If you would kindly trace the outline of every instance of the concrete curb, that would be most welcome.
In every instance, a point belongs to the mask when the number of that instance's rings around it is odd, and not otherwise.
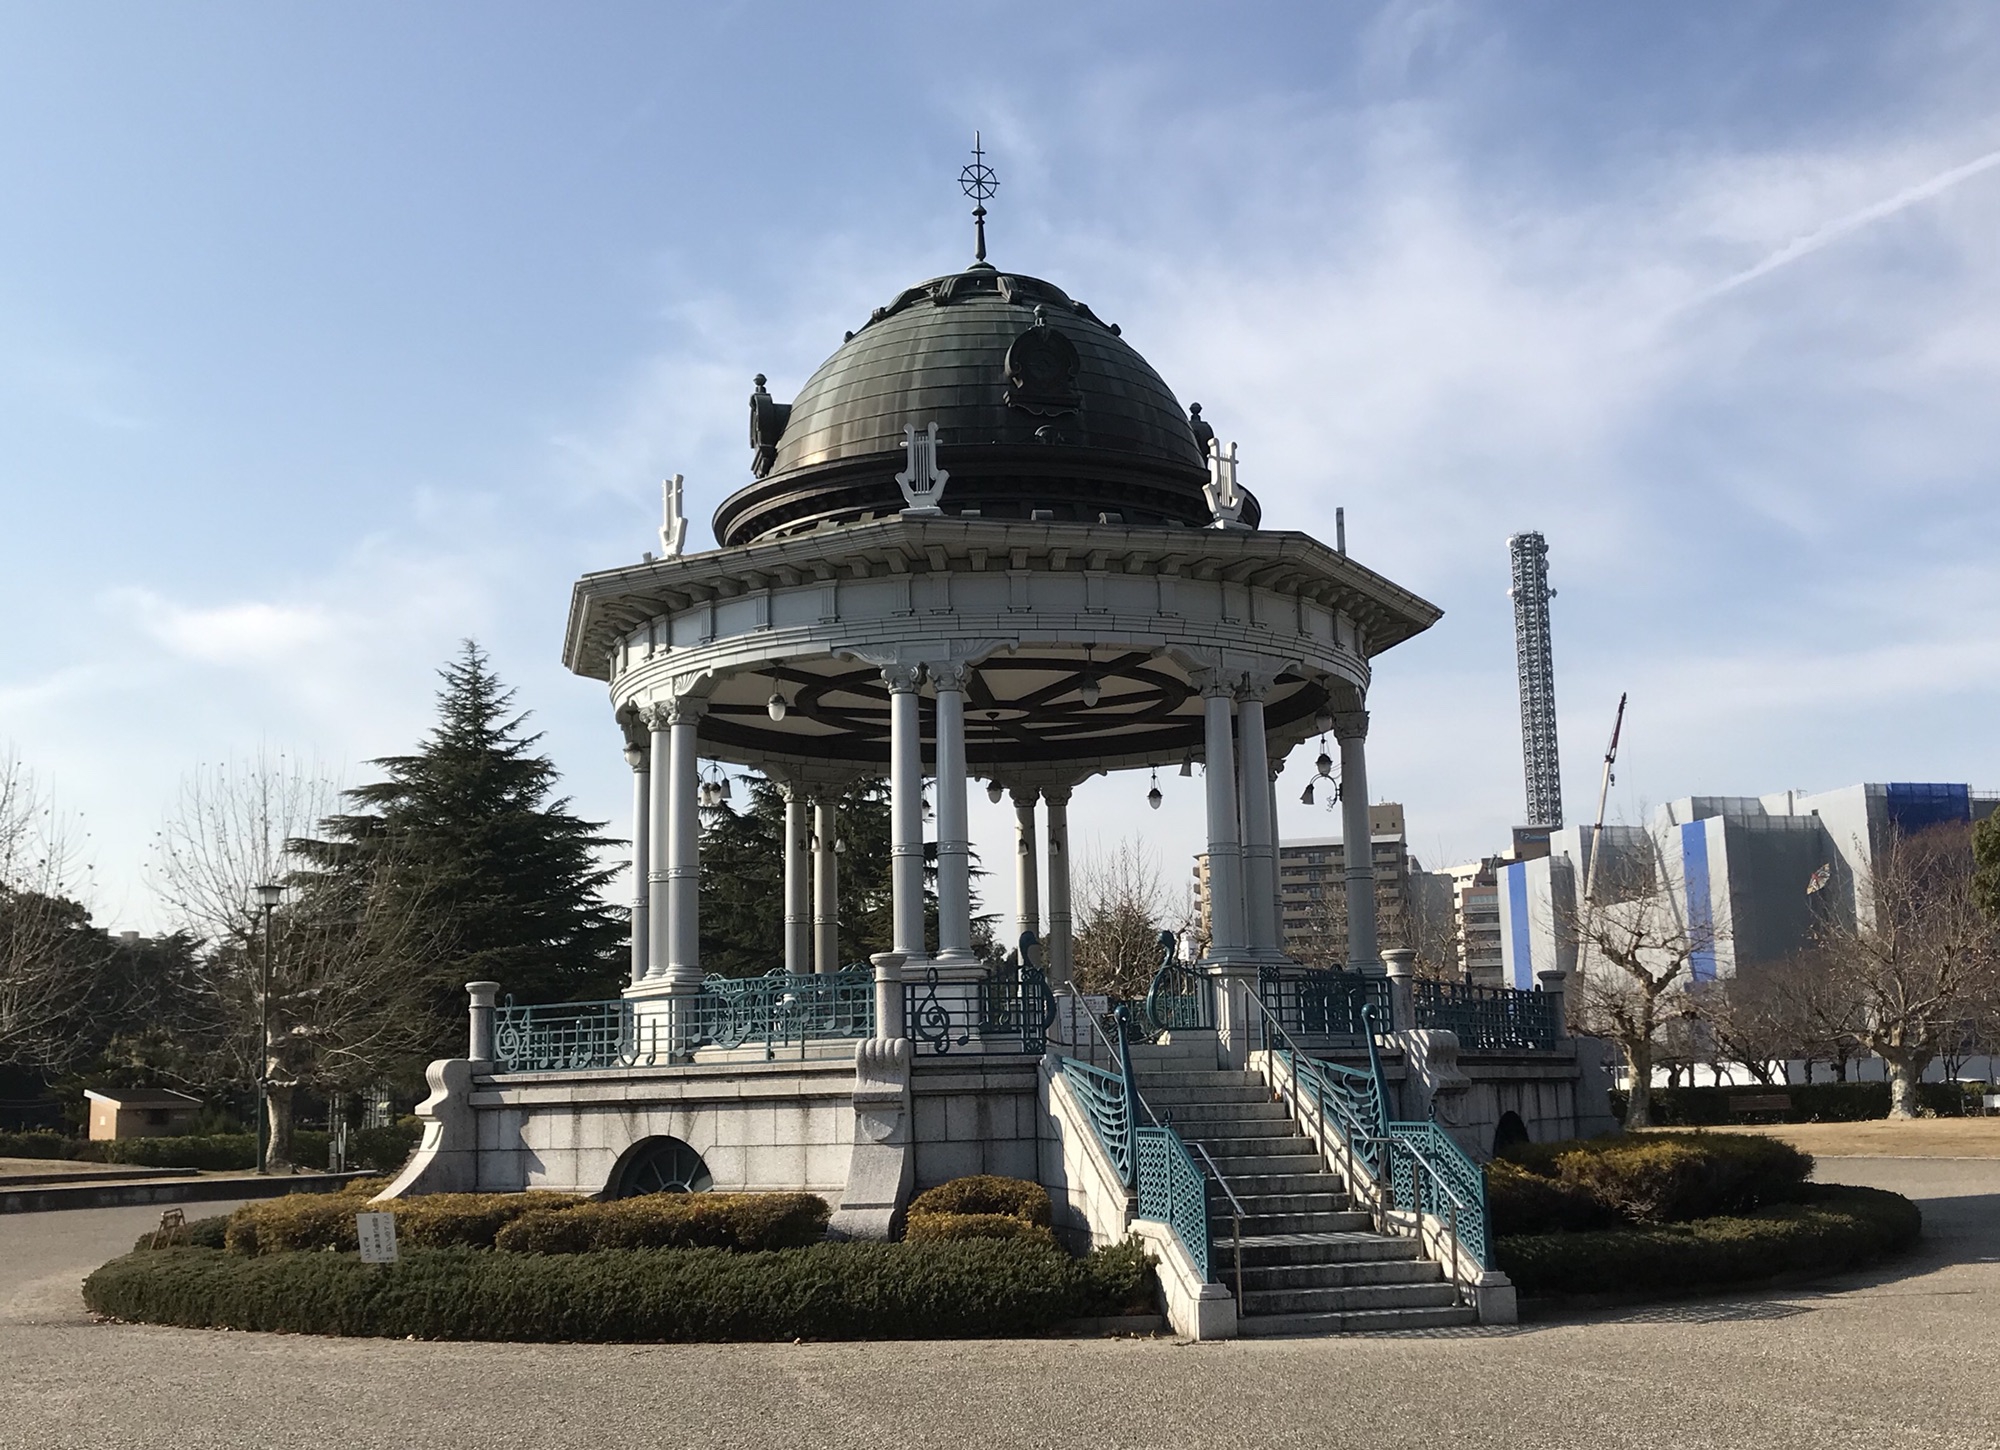
[[[125,1181],[188,1178],[190,1170],[183,1168],[159,1167],[130,1167],[87,1172],[15,1173],[0,1173],[0,1193],[33,1186],[90,1186]]]
[[[167,1181],[95,1183],[0,1192],[0,1214],[70,1209],[277,1197],[296,1192],[335,1192],[353,1179],[378,1175],[358,1173],[187,1179]]]

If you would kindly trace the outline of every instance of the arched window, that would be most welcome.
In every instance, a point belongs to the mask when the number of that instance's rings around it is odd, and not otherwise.
[[[627,1153],[622,1163],[614,1172],[607,1197],[619,1199],[655,1193],[705,1192],[712,1188],[712,1178],[699,1153],[681,1139],[670,1137],[655,1137],[643,1140]]]

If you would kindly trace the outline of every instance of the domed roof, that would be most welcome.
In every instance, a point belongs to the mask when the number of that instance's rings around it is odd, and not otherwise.
[[[1087,307],[1048,282],[979,265],[908,288],[842,344],[787,406],[765,393],[761,376],[751,401],[754,484],[726,500],[716,516],[716,536],[725,546],[898,512],[905,503],[893,476],[905,467],[904,428],[938,424],[938,465],[951,475],[941,501],[945,513],[1094,522],[1108,514],[1128,524],[1206,525],[1206,426],[1192,418],[1145,359]],[[1243,518],[1254,525],[1258,510],[1252,501]]]

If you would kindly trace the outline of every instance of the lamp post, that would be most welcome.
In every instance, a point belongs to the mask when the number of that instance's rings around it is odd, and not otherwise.
[[[272,915],[282,896],[283,885],[265,882],[254,887],[263,920],[263,947],[260,978],[260,1027],[256,1058],[257,1173],[268,1174],[269,1122],[269,1104],[270,1001],[272,969]]]

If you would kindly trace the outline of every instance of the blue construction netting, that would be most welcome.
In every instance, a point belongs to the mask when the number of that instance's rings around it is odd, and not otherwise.
[[[1885,784],[1885,813],[1888,821],[1904,834],[1911,834],[1936,825],[1969,822],[1971,818],[1970,790],[1965,784],[1903,782]]]

